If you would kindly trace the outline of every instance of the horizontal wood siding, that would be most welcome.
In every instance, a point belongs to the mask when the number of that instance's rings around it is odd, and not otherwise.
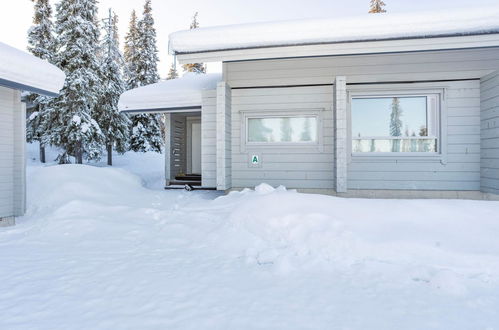
[[[233,187],[246,187],[262,181],[300,188],[334,188],[333,119],[331,111],[325,111],[324,128],[324,152],[308,149],[274,148],[259,149],[262,155],[262,168],[252,168],[248,166],[248,155],[253,151],[240,152],[241,142],[241,111],[252,110],[268,111],[298,108],[331,108],[332,98],[332,86],[320,86],[279,88],[285,86],[308,84],[332,84],[335,76],[345,75],[347,84],[357,84],[377,82],[397,82],[396,86],[405,90],[428,88],[444,88],[447,118],[441,118],[446,130],[446,153],[441,161],[403,158],[395,159],[352,161],[348,164],[348,189],[463,190],[480,190],[480,151],[481,147],[480,110],[480,82],[476,79],[490,72],[493,66],[499,67],[499,50],[495,49],[398,54],[310,58],[238,62],[227,62],[225,76],[233,91],[233,134]],[[408,81],[425,81],[440,80],[435,83],[407,83]],[[348,89],[361,88],[365,85],[348,85]],[[466,79],[461,81],[444,81],[452,79]],[[367,88],[378,86],[369,84]]]
[[[499,65],[499,49],[491,49],[429,52],[424,53],[389,54],[308,58],[237,62],[229,62],[226,74],[227,80],[232,88],[243,87],[282,85],[331,84],[335,76],[346,76],[349,83],[437,80],[479,78],[495,70]]]
[[[481,81],[481,188],[483,192],[499,193],[499,71],[485,77]]]
[[[442,116],[446,114],[446,118],[441,118],[441,125],[447,125],[442,131],[447,132],[446,143],[443,147],[442,162],[438,159],[427,159],[420,157],[391,158],[375,157],[364,157],[360,160],[353,156],[348,168],[348,183],[349,189],[448,190],[480,190],[480,81],[468,81],[439,83],[413,84],[413,88],[429,88],[445,87],[445,98]]]
[[[202,146],[201,150],[202,154],[201,156],[202,168],[202,187],[216,187],[216,90],[203,91],[201,119],[202,131]]]
[[[285,88],[232,90],[232,184],[233,188],[253,187],[263,182],[276,186],[283,185],[289,188],[334,188],[334,172],[333,117],[331,108],[332,102],[332,87]],[[307,146],[246,146],[245,141],[245,132],[241,130],[243,126],[243,115],[247,112],[255,115],[268,113],[273,111],[279,113],[286,112],[290,114],[296,113],[302,114],[310,111],[321,112],[322,120],[319,124],[322,128],[321,145]],[[250,163],[251,154],[259,154],[261,163],[261,167],[252,167]]]
[[[15,103],[14,101],[15,91],[4,87],[0,87],[0,218],[5,217],[9,217],[14,215],[14,140],[15,133],[14,126],[14,119]]]

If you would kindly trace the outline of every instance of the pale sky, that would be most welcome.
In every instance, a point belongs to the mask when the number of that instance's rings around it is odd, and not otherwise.
[[[152,0],[153,14],[156,25],[160,60],[159,67],[161,77],[166,77],[171,63],[172,58],[168,53],[168,35],[173,32],[189,28],[192,16],[198,10],[201,27],[232,24],[306,18],[352,16],[367,12],[370,0],[175,0]],[[0,41],[21,49],[25,50],[27,45],[26,37],[27,31],[32,24],[33,4],[31,0],[0,0],[2,5],[0,13]],[[390,12],[404,12],[472,6],[483,6],[497,4],[497,0],[384,0],[387,5],[386,9]],[[118,14],[120,21],[119,26],[121,39],[125,35],[131,11],[135,9],[141,16],[144,0],[100,0],[99,15],[103,18],[107,16],[108,9],[112,8]],[[208,72],[220,71],[220,65],[209,63]],[[53,5],[59,0],[52,0]]]

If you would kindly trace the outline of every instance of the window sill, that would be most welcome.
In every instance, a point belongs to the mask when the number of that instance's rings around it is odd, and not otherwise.
[[[422,153],[415,153],[409,154],[401,153],[397,154],[391,153],[352,153],[351,158],[351,162],[360,162],[401,163],[420,162],[437,163],[446,164],[446,157],[442,154],[438,154],[432,153],[428,154]]]

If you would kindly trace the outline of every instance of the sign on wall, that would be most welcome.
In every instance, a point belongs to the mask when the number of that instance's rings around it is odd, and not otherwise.
[[[261,158],[259,154],[251,154],[249,159],[249,163],[250,167],[260,167],[261,165]]]

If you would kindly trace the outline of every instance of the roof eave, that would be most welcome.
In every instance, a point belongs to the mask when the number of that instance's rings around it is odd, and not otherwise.
[[[429,36],[394,38],[329,42],[296,44],[292,45],[287,44],[263,46],[203,50],[188,52],[173,51],[178,61],[182,64],[198,61],[207,62],[234,61],[305,57],[351,55],[427,51],[459,49],[499,47],[499,31],[491,32]]]
[[[51,97],[56,97],[60,94],[57,92],[51,91],[20,83],[13,81],[0,78],[0,86],[2,86],[18,90],[26,91],[35,93]]]
[[[167,113],[192,112],[201,111],[202,107],[201,105],[194,105],[196,106],[192,106],[170,107],[148,108],[123,109],[119,109],[120,112],[125,113],[133,114],[144,113]]]

